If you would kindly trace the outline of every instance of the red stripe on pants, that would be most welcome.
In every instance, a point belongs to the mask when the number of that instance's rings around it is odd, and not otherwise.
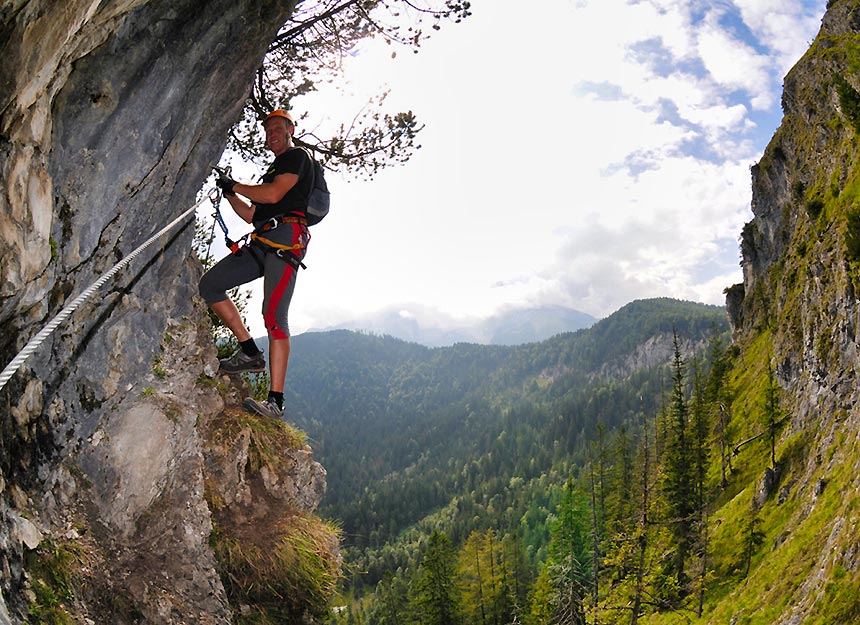
[[[277,308],[296,270],[291,264],[287,263],[286,268],[281,278],[272,293],[266,310],[264,313],[264,320],[270,337],[275,340],[288,338],[290,336],[277,324],[276,315]]]

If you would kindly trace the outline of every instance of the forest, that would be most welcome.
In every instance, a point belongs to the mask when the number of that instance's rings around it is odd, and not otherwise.
[[[432,349],[386,337],[342,331],[297,336],[288,384],[288,404],[328,472],[329,490],[320,512],[343,525],[346,575],[331,623],[403,624],[416,623],[634,623],[652,613],[698,614],[734,580],[742,579],[761,543],[760,520],[753,505],[714,530],[713,505],[737,494],[738,474],[776,465],[775,447],[782,420],[773,372],[766,374],[757,400],[732,414],[738,353],[731,345],[726,314],[723,308],[665,299],[635,301],[586,330],[560,335],[541,343],[506,348],[466,344]]]

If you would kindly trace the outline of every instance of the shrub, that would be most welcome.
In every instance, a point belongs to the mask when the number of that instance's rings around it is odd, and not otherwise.
[[[847,213],[846,245],[847,251],[847,257],[849,261],[854,262],[860,261],[860,208],[852,207]]]
[[[807,211],[811,219],[815,220],[819,217],[823,210],[825,205],[824,200],[819,197],[814,197],[807,200],[806,205]]]
[[[860,132],[860,95],[840,74],[834,74],[833,79],[837,92],[842,112],[852,125],[856,131]]]

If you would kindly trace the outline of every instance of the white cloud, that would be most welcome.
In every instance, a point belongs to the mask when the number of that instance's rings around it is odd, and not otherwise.
[[[413,109],[427,126],[420,136],[423,147],[406,166],[381,173],[373,182],[348,183],[332,175],[333,214],[316,229],[291,311],[294,330],[324,326],[384,309],[425,315],[420,306],[459,316],[483,316],[511,304],[560,303],[602,317],[635,298],[665,296],[720,303],[723,288],[742,279],[737,262],[737,236],[750,214],[750,167],[764,148],[757,123],[778,123],[781,78],[816,33],[826,0],[639,0],[548,0],[530,13],[511,0],[474,4],[474,16],[433,36],[419,55],[401,54],[392,62],[389,49],[368,48],[350,62],[343,86],[356,94],[353,107],[383,82],[391,84],[390,110]],[[347,96],[321,93],[294,103],[308,110],[313,120],[341,120],[350,110]]]
[[[768,75],[769,59],[722,29],[717,22],[719,14],[711,12],[698,35],[698,50],[700,57],[710,76],[724,92],[741,89],[750,94],[750,103],[754,109],[768,109],[775,99],[771,89],[771,80]]]
[[[739,9],[745,22],[759,41],[774,53],[772,58],[777,64],[776,74],[781,79],[806,50],[817,32],[823,12],[825,1],[801,2],[797,0],[732,0]]]

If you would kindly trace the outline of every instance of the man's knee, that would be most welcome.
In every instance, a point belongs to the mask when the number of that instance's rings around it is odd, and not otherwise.
[[[217,282],[211,271],[207,271],[201,278],[198,285],[198,290],[200,295],[208,306],[226,299],[226,292]]]

